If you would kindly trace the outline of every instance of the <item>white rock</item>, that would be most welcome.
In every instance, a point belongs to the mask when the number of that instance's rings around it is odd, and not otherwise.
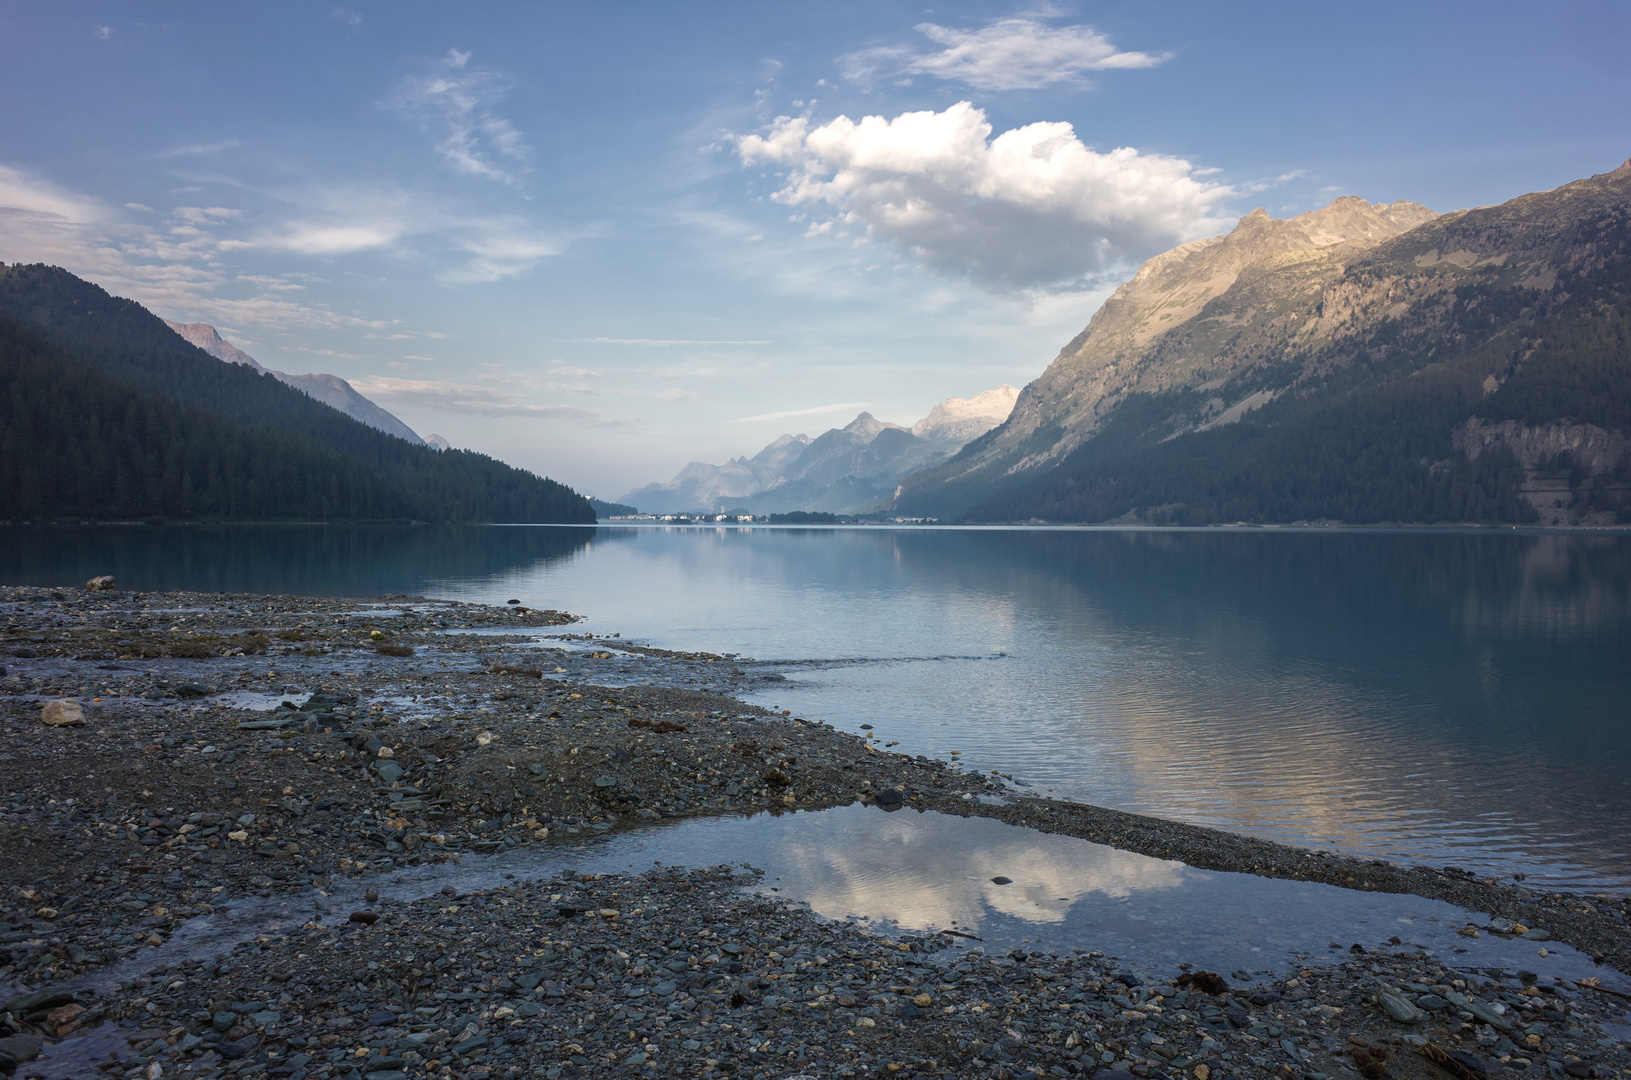
[[[78,702],[71,699],[60,699],[46,702],[41,711],[41,721],[48,726],[80,726],[86,724],[83,708]]]

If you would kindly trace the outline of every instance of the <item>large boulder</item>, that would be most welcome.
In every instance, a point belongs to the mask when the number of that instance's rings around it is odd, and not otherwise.
[[[56,727],[85,725],[86,721],[83,708],[78,702],[71,699],[57,699],[45,703],[41,711],[41,720],[45,725]]]

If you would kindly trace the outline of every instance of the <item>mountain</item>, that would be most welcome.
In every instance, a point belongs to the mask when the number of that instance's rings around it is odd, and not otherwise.
[[[292,375],[263,367],[252,357],[220,336],[216,328],[208,323],[181,323],[165,320],[165,324],[190,343],[222,361],[247,366],[260,373],[268,374],[285,383],[373,428],[416,444],[425,442],[402,421],[356,391],[346,380],[331,374]]]
[[[1013,411],[1019,391],[1007,383],[969,398],[952,397],[936,405],[926,417],[912,426],[912,434],[931,443],[953,446],[959,448],[1005,421]]]
[[[1631,357],[1627,350],[1630,163],[1614,171],[1497,206],[1438,215],[1414,203],[1373,204],[1351,197],[1284,221],[1254,210],[1227,235],[1183,245],[1149,261],[1099,309],[1087,326],[1021,394],[1009,419],[946,462],[906,479],[893,505],[897,513],[975,520],[1204,522],[1257,521],[1604,521],[1622,512],[1624,461],[1606,450],[1631,421],[1621,408],[1631,391]]]
[[[948,398],[911,428],[881,420],[864,411],[845,427],[830,429],[813,440],[804,435],[782,435],[751,458],[736,458],[721,466],[691,461],[668,484],[653,484],[630,492],[621,499],[650,514],[741,509],[760,514],[806,511],[857,513],[882,507],[904,477],[941,461],[1006,418],[1018,392],[1006,384],[968,399]]]
[[[0,438],[7,455],[0,519],[116,520],[137,517],[225,520],[387,520],[593,523],[589,501],[562,485],[471,451],[436,451],[375,430],[244,364],[223,363],[176,335],[164,322],[134,302],[116,297],[58,267],[0,265],[0,358],[12,375]]]
[[[635,505],[644,513],[665,514],[707,509],[719,512],[727,503],[734,506],[751,494],[776,482],[785,466],[800,455],[812,440],[806,435],[784,435],[769,444],[752,458],[741,457],[732,459],[722,466],[690,461],[668,484],[651,484],[625,494],[619,503]]]

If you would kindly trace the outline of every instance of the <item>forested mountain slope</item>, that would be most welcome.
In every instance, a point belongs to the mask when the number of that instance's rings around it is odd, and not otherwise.
[[[1137,521],[1602,522],[1627,516],[1625,441],[1631,372],[1627,342],[1630,166],[1494,207],[1436,216],[1410,203],[1376,207],[1351,198],[1283,223],[1254,211],[1228,236],[1184,246],[1151,261],[1098,312],[1089,326],[1021,396],[1011,419],[938,468],[910,478],[896,498],[897,511],[981,520]]]
[[[31,510],[21,503],[0,506],[0,517],[122,518],[133,498],[149,508],[139,516],[275,519],[478,521],[593,523],[589,502],[564,486],[471,451],[438,451],[378,432],[276,380],[242,365],[225,364],[180,339],[159,319],[133,301],[117,298],[57,267],[0,265],[0,317],[12,323],[0,341],[10,373],[32,372],[27,379],[15,374],[8,383],[8,427],[52,408],[63,422],[79,423],[79,415],[106,415],[113,396],[127,394],[136,413],[162,399],[181,407],[172,424],[191,424],[184,442],[202,463],[218,459],[234,439],[251,439],[258,453],[294,452],[313,469],[312,490],[327,493],[318,502],[289,492],[286,499],[235,485],[252,483],[249,472],[222,471],[222,496],[208,506],[167,502],[162,509],[149,497],[103,487],[104,504],[89,508],[83,500]],[[35,466],[61,477],[72,463],[51,459],[45,446],[33,449],[14,442],[15,452],[36,454]],[[101,425],[79,426],[87,462],[105,451]],[[207,484],[203,466],[187,466],[176,479],[177,486],[189,477],[192,492]],[[139,435],[127,424],[121,438],[159,439],[150,429]],[[61,377],[44,379],[39,368],[56,364]],[[222,422],[213,426],[193,417],[195,410]],[[49,402],[29,397],[49,388]],[[96,485],[76,482],[75,490],[96,490]],[[256,469],[276,470],[276,462],[261,462]]]

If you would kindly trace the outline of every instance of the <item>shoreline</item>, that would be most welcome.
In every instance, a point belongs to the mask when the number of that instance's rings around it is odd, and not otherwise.
[[[830,807],[864,799],[996,820],[1202,867],[1438,899],[1543,930],[1622,971],[1631,970],[1627,899],[1546,893],[1442,871],[1327,855],[1199,826],[1027,795],[944,762],[890,753],[828,726],[746,705],[731,696],[759,678],[744,659],[651,648],[570,632],[571,615],[400,597],[360,600],[0,588],[8,782],[0,881],[13,937],[0,978],[20,992],[92,984],[99,972],[158,948],[188,922],[243,896],[317,895],[340,884],[385,880],[400,868],[530,845],[571,843],[643,819]],[[1126,1000],[1141,1024],[1162,1012],[1137,1007],[1192,997],[1193,1024],[1133,1047],[1115,1036],[1111,1017],[1063,1033],[1039,1059],[1071,1075],[1114,1064],[1150,1075],[1271,1075],[1220,1038],[1284,1023],[1207,1026],[1205,1004],[1243,1003],[1247,1021],[1283,1006],[1231,992],[1134,993],[1104,957],[1040,957],[1016,962],[1033,975],[1022,998],[1065,979],[1084,1002]],[[238,1033],[181,1006],[233,996],[212,982],[244,974],[232,962],[190,961],[162,1039],[161,1057],[188,1076],[247,1071],[218,1046],[253,1036],[257,1055],[299,1049],[283,1018]],[[1374,961],[1354,959],[1299,977],[1296,1022],[1399,1050],[1428,1023],[1396,1024],[1376,1007]],[[681,989],[715,1017],[783,1008],[762,1000],[782,975],[688,947]],[[766,921],[835,941],[889,970],[946,946],[909,948],[763,901],[740,899],[730,928],[743,933]],[[361,1075],[548,1075],[590,1075],[606,1063],[526,1037],[500,1058],[537,1056],[514,1074],[461,1063],[489,1042],[444,1059],[424,1056]],[[888,1075],[980,1068],[997,1078],[1034,1039],[982,1055],[1005,1038],[983,1010],[949,1013],[967,1032]],[[70,1040],[159,1007],[151,986],[115,989],[59,1023],[12,1011],[14,1025]],[[677,898],[691,888],[727,895],[711,872],[625,879],[613,888],[650,891],[679,941],[701,933]],[[524,990],[541,1011],[497,1016],[507,1033],[594,1012],[570,995],[601,992],[545,979]],[[377,919],[301,931],[309,935],[415,935],[398,911],[435,923],[447,901],[385,902]],[[519,886],[488,891],[480,905],[531,910],[546,934],[574,925],[569,904]],[[901,1041],[923,1026],[898,1008],[937,989],[876,1003],[845,1038]],[[1553,1052],[1585,1060],[1592,1042],[1569,1038],[1570,1016],[1612,1015],[1624,1003],[1605,991],[1553,989],[1571,994]],[[1279,1046],[1277,1064],[1307,1075],[1357,1066],[1350,1050],[1314,1042],[1298,1053]],[[84,726],[45,727],[39,701],[70,697],[85,703]],[[1477,1049],[1483,1023],[1460,1020],[1436,1030],[1444,1046]],[[717,1044],[656,1054],[724,1075]],[[1406,982],[1459,995],[1473,984],[1441,968]],[[385,993],[409,1014],[426,978],[423,967]],[[301,708],[252,710],[280,691],[317,694]],[[1016,961],[981,958],[971,979],[1008,979]],[[335,1062],[311,1056],[285,1075],[344,1076]],[[502,631],[561,627],[558,646]],[[1533,999],[1514,974],[1486,994]],[[650,667],[651,685],[604,686],[631,673]],[[598,924],[605,942],[632,926],[608,916]],[[1530,1049],[1506,1034],[1509,1064]],[[1182,1057],[1153,1053],[1167,1044],[1189,1046]],[[735,989],[716,1001],[714,973]],[[561,893],[602,888],[567,880]],[[746,945],[753,957],[787,954]]]

